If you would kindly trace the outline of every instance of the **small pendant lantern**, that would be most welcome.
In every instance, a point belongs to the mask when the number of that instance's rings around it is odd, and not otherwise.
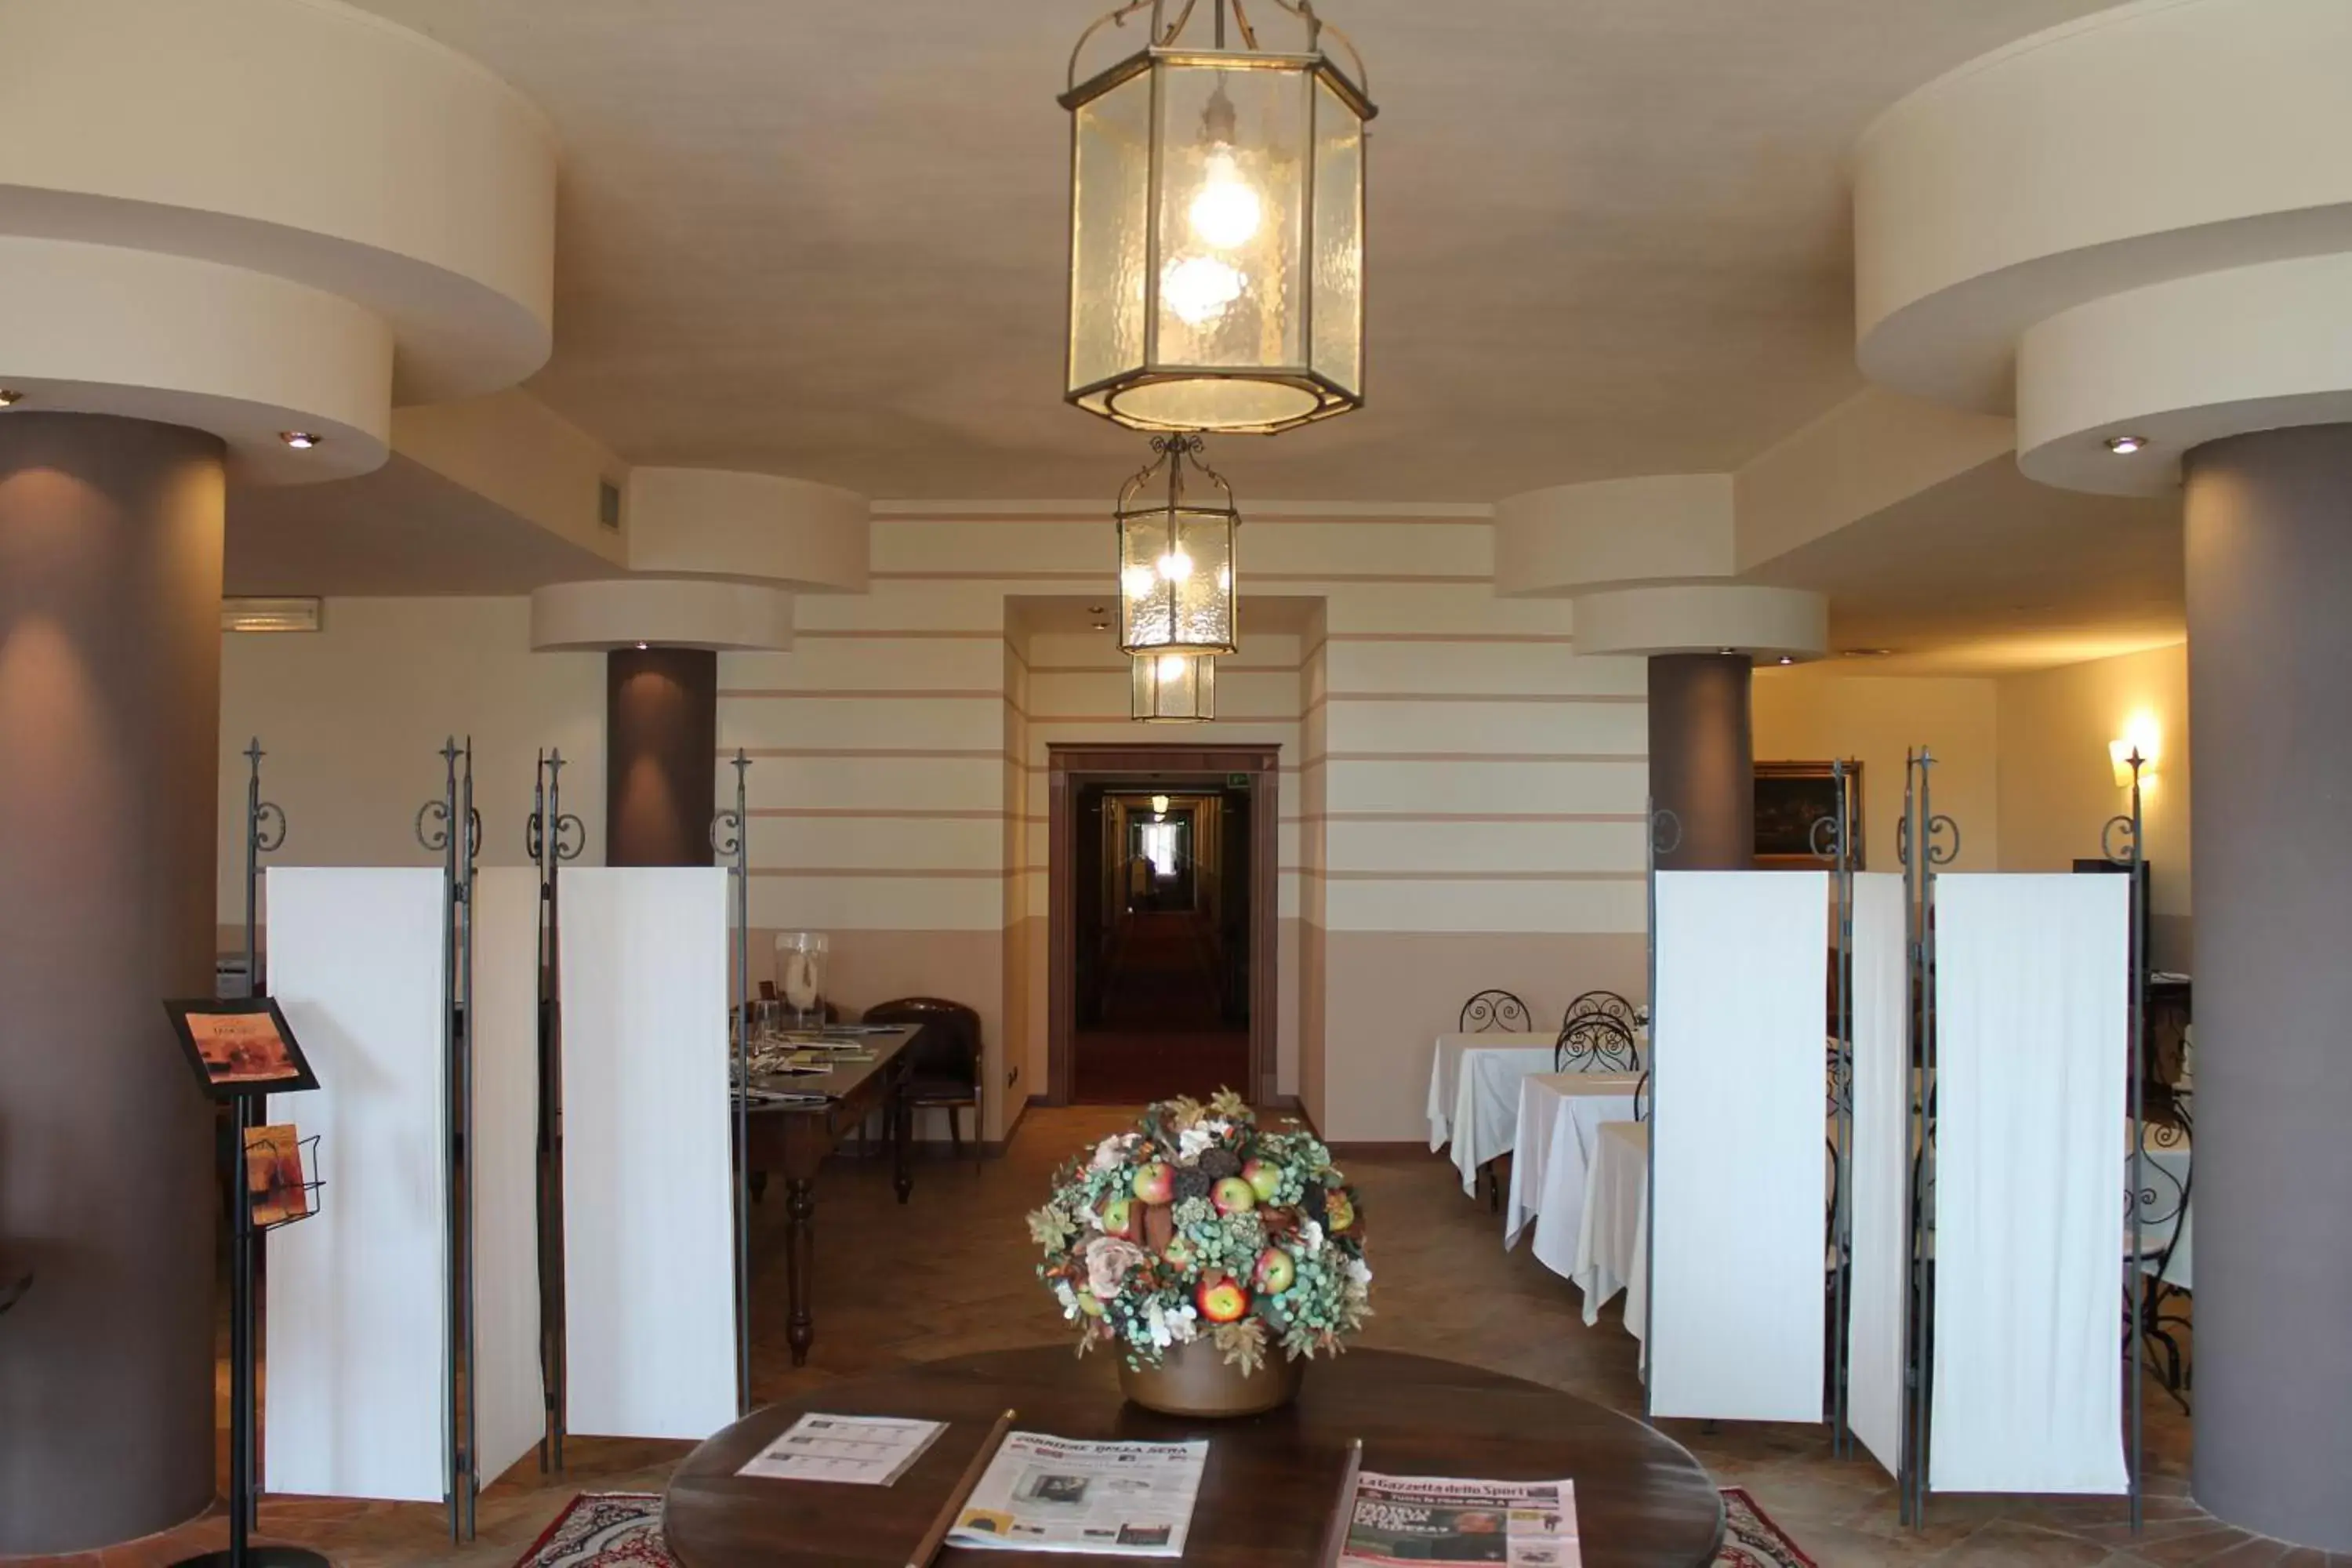
[[[1270,433],[1351,410],[1362,404],[1365,126],[1376,111],[1364,92],[1362,61],[1307,0],[1272,0],[1284,37],[1261,39],[1241,0],[1131,0],[1088,28],[1072,56],[1069,89],[1058,100],[1073,116],[1071,261],[1066,401],[1140,430]],[[1149,34],[1143,48],[1079,81],[1077,72],[1097,31],[1149,10]],[[1339,44],[1355,68],[1352,78],[1325,51],[1327,38]]]
[[[1215,670],[1216,656],[1166,654],[1136,657],[1132,661],[1132,718],[1138,722],[1209,721],[1214,719]]]
[[[1133,657],[1192,656],[1236,652],[1236,540],[1240,521],[1229,484],[1201,459],[1203,444],[1198,436],[1175,435],[1153,437],[1154,462],[1130,478],[1120,492],[1116,516],[1119,559],[1120,649]]]

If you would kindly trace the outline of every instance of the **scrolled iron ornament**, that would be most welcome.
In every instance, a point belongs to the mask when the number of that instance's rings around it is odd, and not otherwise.
[[[257,805],[253,813],[254,848],[259,853],[269,853],[282,847],[286,838],[287,819],[282,808],[273,802],[263,801]]]
[[[735,810],[728,809],[714,814],[709,830],[709,842],[714,854],[723,858],[731,858],[740,852],[741,846],[742,819]]]
[[[1683,838],[1683,826],[1679,816],[1669,807],[1658,807],[1653,810],[1650,819],[1651,847],[1654,855],[1663,857],[1673,854],[1679,847]]]
[[[2117,866],[2130,866],[2139,856],[2138,827],[2131,815],[2120,815],[2109,819],[2102,827],[2100,843],[2103,855],[2107,861]]]
[[[417,812],[415,826],[415,837],[423,848],[436,853],[446,851],[449,844],[449,825],[451,811],[446,800],[427,801]]]
[[[1842,829],[1838,817],[1824,815],[1813,822],[1809,836],[1810,847],[1815,858],[1827,863],[1835,864],[1842,857],[1841,837]]]

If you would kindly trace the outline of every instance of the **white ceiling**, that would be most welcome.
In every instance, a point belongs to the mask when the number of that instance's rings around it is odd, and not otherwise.
[[[383,468],[358,479],[286,487],[239,487],[229,498],[226,534],[225,591],[231,595],[520,595],[547,583],[617,575],[617,568],[411,460],[395,454]]]
[[[532,388],[633,462],[731,467],[790,474],[894,499],[1077,497],[1108,492],[1133,462],[1138,440],[1059,402],[1067,121],[1054,101],[1070,44],[1108,0],[908,0],[824,5],[745,0],[360,0],[364,7],[440,37],[502,74],[548,110],[562,144],[555,357]],[[2104,5],[2095,0],[1329,0],[1326,12],[1360,44],[1380,103],[1371,178],[1368,410],[1223,456],[1243,497],[1477,500],[1580,479],[1731,468],[1854,389],[1845,154],[1862,127],[1906,90],[1987,48]]]
[[[1839,648],[1891,648],[1891,657],[1864,660],[1834,658],[1819,668],[1829,674],[1997,674],[2074,662],[2180,642],[2185,637],[2182,527],[2179,502],[2061,492],[2027,479],[2007,454],[1958,478],[1769,563],[1752,575],[1761,581],[1824,591],[1831,596],[1832,644]]]

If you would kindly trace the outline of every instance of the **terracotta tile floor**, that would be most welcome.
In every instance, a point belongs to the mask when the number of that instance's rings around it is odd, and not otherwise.
[[[809,1366],[792,1370],[784,1343],[780,1205],[767,1204],[755,1215],[755,1388],[764,1399],[918,1360],[1060,1340],[1060,1320],[1031,1272],[1034,1257],[1021,1222],[1058,1160],[1126,1120],[1113,1110],[1033,1111],[1006,1156],[976,1174],[969,1164],[924,1163],[909,1207],[892,1204],[885,1162],[838,1163],[819,1184],[815,1347]],[[1925,1564],[2119,1568],[2146,1564],[2352,1568],[2352,1557],[2300,1551],[2219,1525],[2187,1499],[2189,1423],[2148,1384],[2149,1499],[2145,1532],[2131,1536],[2120,1500],[1935,1498],[1925,1531],[1901,1529],[1889,1479],[1869,1460],[1835,1461],[1823,1429],[1742,1425],[1709,1434],[1692,1423],[1664,1423],[1723,1483],[1745,1486],[1824,1568]],[[1502,1252],[1497,1221],[1462,1194],[1451,1167],[1436,1157],[1400,1155],[1352,1163],[1370,1215],[1377,1316],[1368,1342],[1458,1359],[1554,1385],[1632,1413],[1640,1409],[1633,1345],[1610,1310],[1594,1329],[1582,1325],[1579,1292],[1520,1251]],[[316,1547],[353,1568],[395,1563],[511,1564],[576,1490],[658,1490],[686,1444],[573,1439],[566,1475],[543,1477],[530,1458],[487,1489],[479,1502],[479,1540],[453,1548],[440,1510],[425,1506],[289,1499],[264,1502],[266,1532]],[[217,1517],[149,1542],[58,1563],[149,1565],[226,1541]]]

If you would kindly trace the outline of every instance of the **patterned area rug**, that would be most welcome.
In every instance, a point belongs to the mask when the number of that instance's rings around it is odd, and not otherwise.
[[[593,1493],[578,1496],[529,1552],[519,1560],[516,1568],[671,1568],[661,1534],[661,1498],[652,1494]],[[1716,1560],[1716,1568],[1817,1568],[1812,1560],[1779,1530],[1745,1490],[1727,1488],[1723,1493],[1727,1521],[1725,1546]]]

